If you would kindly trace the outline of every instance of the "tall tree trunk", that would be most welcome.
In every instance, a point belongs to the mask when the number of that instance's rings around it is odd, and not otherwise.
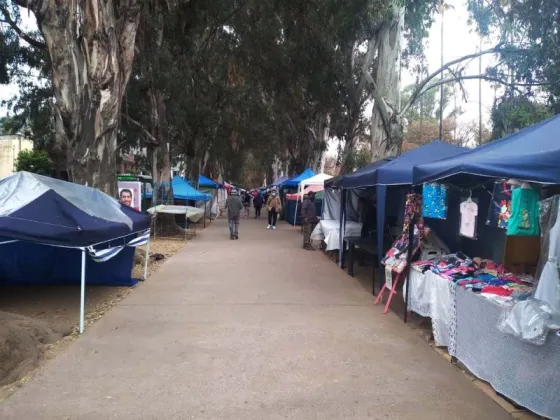
[[[357,130],[357,126],[359,122],[360,114],[361,109],[355,108],[354,112],[353,112],[348,121],[347,132],[347,138],[346,138],[340,162],[340,174],[343,175],[350,172],[354,169],[350,163],[351,157],[353,153],[355,153],[356,142],[357,138],[356,134]]]
[[[371,133],[372,155],[374,160],[393,155],[400,154],[404,135],[402,118],[399,113],[401,107],[400,100],[400,79],[402,44],[402,36],[404,24],[404,10],[402,6],[396,6],[391,20],[383,25],[379,33],[378,60],[377,70],[375,76],[374,106],[371,121]]]
[[[151,130],[153,137],[157,140],[158,144],[153,148],[152,161],[152,176],[154,182],[169,182],[171,179],[171,165],[166,126],[167,122],[166,117],[166,110],[164,98],[164,94],[159,90],[152,89],[148,93],[150,99],[151,117]]]
[[[72,2],[37,0],[17,0],[18,4],[31,10],[36,16],[39,29],[43,35],[52,65],[52,78],[55,100],[56,139],[66,152],[68,170],[71,181],[97,188],[113,196],[117,196],[116,169],[117,133],[120,121],[121,102],[130,76],[134,54],[135,39],[140,15],[140,3],[132,0],[103,0],[77,0]]]

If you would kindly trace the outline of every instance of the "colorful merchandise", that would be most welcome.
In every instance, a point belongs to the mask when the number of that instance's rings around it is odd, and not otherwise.
[[[476,221],[478,213],[478,205],[473,201],[469,198],[469,199],[461,203],[460,206],[461,219],[460,226],[460,234],[463,236],[474,239],[476,238]]]
[[[394,273],[401,273],[407,265],[409,227],[412,219],[415,219],[413,243],[413,251],[412,256],[416,255],[420,248],[425,232],[423,217],[421,215],[422,199],[419,194],[411,193],[407,194],[404,217],[403,232],[393,244],[382,260],[382,264],[391,267]]]
[[[539,206],[540,192],[532,188],[517,187],[512,193],[511,215],[507,229],[507,235],[514,236],[538,236],[540,231],[539,228]]]
[[[494,187],[493,196],[488,213],[488,217],[486,223],[487,225],[505,229],[507,229],[509,220],[511,215],[511,205],[512,193],[511,186],[506,183],[506,181],[495,182]]]
[[[447,211],[447,187],[444,185],[431,183],[433,184],[426,184],[423,186],[422,197],[422,215],[427,218],[446,219]]]

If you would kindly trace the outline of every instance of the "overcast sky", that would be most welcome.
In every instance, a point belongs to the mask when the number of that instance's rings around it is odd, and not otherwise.
[[[478,51],[480,39],[467,24],[468,16],[465,0],[447,0],[455,8],[447,11],[445,16],[444,35],[444,60],[448,61]],[[460,92],[457,97],[457,104],[466,111],[461,117],[462,121],[478,120],[479,97],[478,92],[478,81],[470,80],[463,83],[467,93],[467,102],[465,103]],[[426,41],[427,45],[426,51],[428,67],[430,72],[437,70],[440,66],[440,29],[441,21],[440,16],[436,16],[436,21],[431,31],[429,39]],[[483,122],[487,123],[489,119],[489,113],[494,97],[494,91],[488,82],[482,82],[482,100]],[[0,86],[0,100],[8,99],[19,92],[16,85]],[[403,87],[416,81],[416,77],[403,69],[402,76],[402,83]],[[34,16],[29,17],[25,10],[22,14],[25,27],[31,28],[35,27]],[[478,74],[478,61],[474,60],[465,73],[473,75]],[[483,58],[483,70],[493,61],[489,55]],[[492,47],[491,42],[483,43],[483,48]],[[0,115],[4,115],[7,111],[0,108]]]

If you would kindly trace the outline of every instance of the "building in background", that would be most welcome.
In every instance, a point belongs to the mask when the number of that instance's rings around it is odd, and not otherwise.
[[[33,142],[21,135],[0,135],[0,178],[3,178],[12,174],[15,172],[16,161],[19,153],[24,150],[33,150]]]

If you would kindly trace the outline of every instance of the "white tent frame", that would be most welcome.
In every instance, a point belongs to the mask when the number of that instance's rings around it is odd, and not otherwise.
[[[60,245],[44,244],[37,242],[29,242],[41,245],[65,248],[76,249],[81,251],[81,265],[80,288],[80,303],[79,326],[79,333],[82,334],[85,329],[85,294],[86,272],[86,255],[89,250],[85,247],[69,247]],[[148,279],[147,278],[150,242],[150,236],[148,235],[146,246],[144,268],[144,280]],[[139,231],[137,232],[133,232],[123,237],[116,238],[100,243],[95,244],[88,247],[89,248],[127,237],[136,234],[143,232]],[[14,239],[2,242],[1,241],[0,245],[16,242],[20,242],[19,240]],[[142,230],[149,233],[150,229]],[[21,241],[22,242],[27,242],[29,241]],[[128,244],[124,246],[129,246]]]
[[[300,194],[302,201],[304,196],[303,194],[304,190],[309,186],[315,185],[319,185],[324,187],[324,182],[329,179],[333,178],[333,176],[323,173],[321,173],[314,176],[301,181],[298,186],[298,193],[297,191],[298,197],[296,203],[294,215],[294,226],[297,219],[297,214],[299,198]]]

